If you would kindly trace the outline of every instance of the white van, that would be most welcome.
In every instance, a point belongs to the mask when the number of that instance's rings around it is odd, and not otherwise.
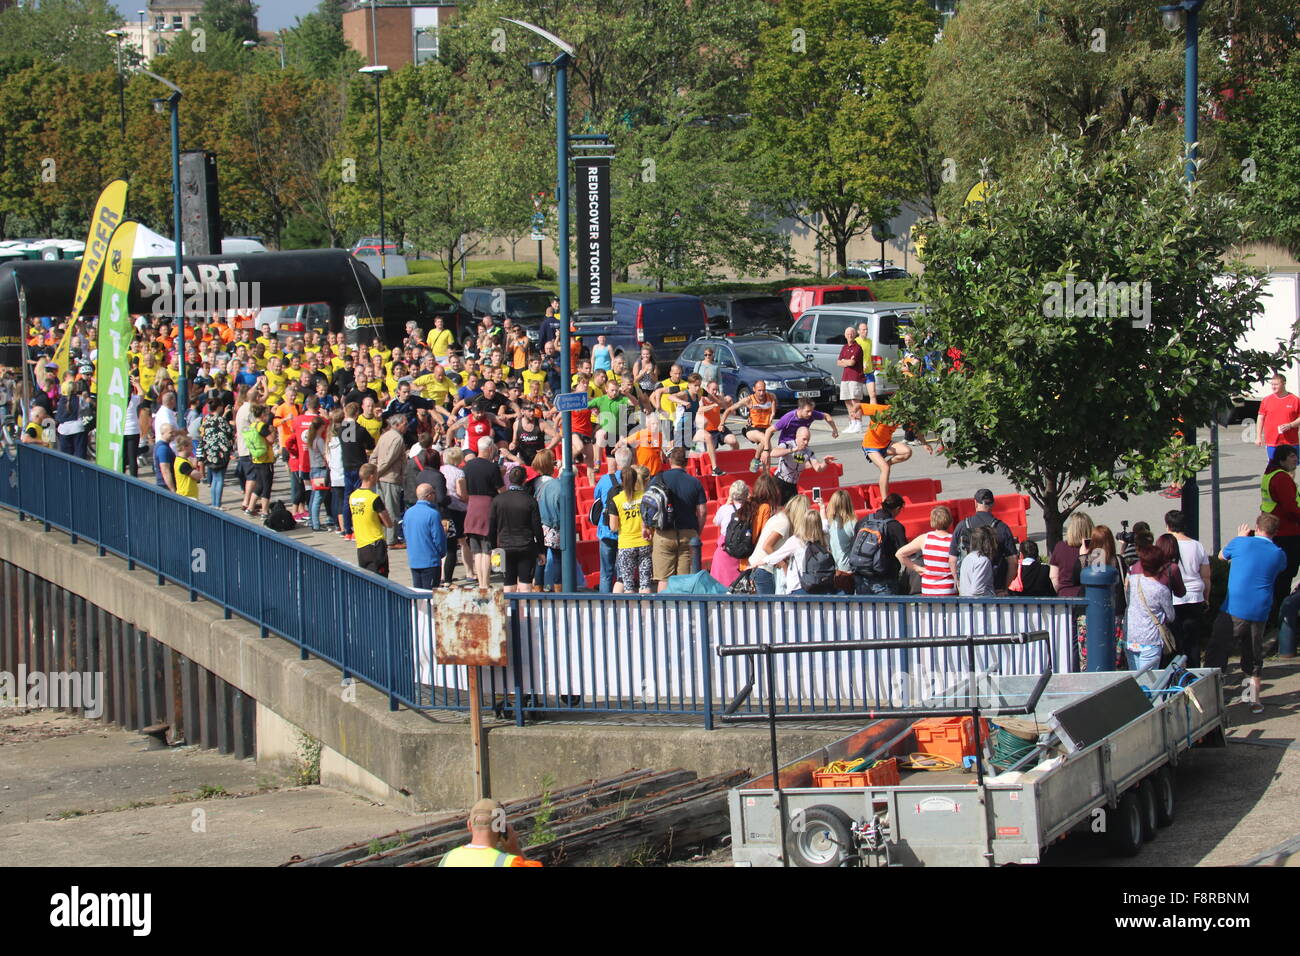
[[[869,326],[873,349],[878,398],[897,390],[897,385],[885,379],[882,369],[884,361],[896,362],[899,358],[903,331],[900,327],[911,324],[913,314],[921,308],[920,303],[906,303],[869,301],[826,304],[808,307],[795,322],[785,337],[807,358],[839,383],[843,370],[837,364],[839,353],[845,342],[844,331],[850,325],[856,326],[865,321]]]
[[[1264,293],[1261,299],[1262,310],[1239,344],[1242,348],[1273,352],[1286,347],[1294,341],[1300,319],[1300,274],[1293,272],[1274,272],[1264,278]],[[1272,392],[1268,379],[1248,384],[1241,394],[1232,398],[1232,407],[1224,424],[1232,424],[1257,416],[1259,402]],[[1285,377],[1288,390],[1300,394],[1300,370],[1295,362],[1281,370]]]

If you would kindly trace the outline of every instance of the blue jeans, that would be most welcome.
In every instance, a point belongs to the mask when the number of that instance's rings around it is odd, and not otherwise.
[[[210,477],[211,489],[211,501],[214,508],[220,509],[225,480],[225,468],[218,468],[210,465],[207,472]]]
[[[766,568],[760,567],[752,569],[751,575],[751,579],[755,587],[757,594],[766,595],[775,595],[775,578],[773,573]]]
[[[1300,612],[1300,591],[1295,591],[1282,601],[1279,616],[1279,642],[1278,653],[1282,655],[1294,655],[1296,651],[1296,636],[1297,616]]]
[[[556,548],[548,548],[545,566],[544,586],[558,588],[562,582],[561,551]]]
[[[1163,649],[1162,644],[1152,644],[1148,645],[1140,645],[1140,650],[1135,651],[1126,645],[1125,652],[1128,663],[1129,670],[1135,673],[1149,666],[1156,669],[1159,665]]]
[[[308,509],[310,525],[313,531],[318,531],[322,530],[319,518],[319,509],[324,506],[326,491],[312,487]],[[310,476],[314,484],[318,479],[328,483],[328,468],[312,469]]]
[[[344,518],[344,530],[346,534],[353,534],[353,529],[350,508],[348,504],[351,495],[359,486],[359,471],[344,470],[344,498],[342,511]],[[450,580],[450,574],[447,574],[448,580]]]
[[[859,595],[894,595],[898,593],[898,586],[896,581],[891,579],[874,579],[855,573],[855,593]]]
[[[616,570],[618,547],[617,538],[602,538],[599,541],[600,573],[599,589],[601,593],[612,593]]]
[[[296,510],[303,496],[302,484],[299,473],[294,470],[290,464],[289,474],[290,480],[290,496],[289,509],[291,512]]]

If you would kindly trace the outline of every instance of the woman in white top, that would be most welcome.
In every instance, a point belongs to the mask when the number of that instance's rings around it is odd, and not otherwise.
[[[1201,666],[1201,644],[1200,639],[1202,624],[1208,609],[1208,595],[1210,588],[1210,567],[1208,555],[1201,543],[1185,533],[1185,520],[1182,511],[1172,510],[1165,515],[1165,526],[1176,539],[1179,552],[1179,567],[1185,590],[1184,596],[1173,596],[1172,600],[1175,616],[1172,626],[1176,643],[1175,655],[1187,655],[1187,667],[1193,668]],[[1286,647],[1282,645],[1281,650],[1285,653]]]
[[[455,445],[447,448],[444,454],[444,463],[440,469],[444,477],[450,501],[446,516],[452,523],[461,551],[461,557],[466,567],[472,569],[473,565],[469,549],[468,540],[463,532],[467,510],[467,493],[465,475],[462,466],[464,459],[464,451]],[[449,584],[456,564],[453,559],[445,565],[444,583]],[[457,545],[449,542],[449,551]]]
[[[140,418],[141,398],[138,379],[132,375],[131,380],[132,393],[128,401],[123,429],[123,448],[124,470],[134,477],[138,477],[138,460],[141,436],[141,422]]]
[[[811,511],[811,504],[806,495],[797,495],[788,501],[782,510],[773,516],[763,525],[761,533],[755,544],[755,550],[748,560],[749,566],[760,572],[772,573],[775,579],[773,591],[766,593],[789,593],[783,586],[781,572],[764,559],[782,546],[791,535],[794,529],[800,527],[803,517]]]
[[[345,486],[345,474],[342,457],[342,445],[339,434],[344,418],[344,410],[335,408],[330,414],[331,429],[328,441],[327,452],[330,487],[329,512],[336,525],[335,532],[340,535],[346,534],[343,515],[345,504],[344,490]]]
[[[785,594],[804,593],[801,584],[808,544],[815,543],[826,547],[826,537],[820,514],[811,510],[806,510],[798,522],[796,532],[792,534],[775,550],[762,556],[760,563],[769,566],[782,566],[782,572],[778,593]]]

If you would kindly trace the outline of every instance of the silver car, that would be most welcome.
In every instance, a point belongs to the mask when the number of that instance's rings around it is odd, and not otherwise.
[[[872,343],[878,396],[889,394],[897,389],[897,384],[886,380],[881,371],[883,361],[897,362],[903,337],[899,326],[910,324],[913,314],[922,307],[919,303],[878,302],[873,301],[828,304],[810,307],[795,322],[785,337],[811,362],[840,381],[843,369],[836,364],[845,341],[844,330],[849,325],[868,324]]]

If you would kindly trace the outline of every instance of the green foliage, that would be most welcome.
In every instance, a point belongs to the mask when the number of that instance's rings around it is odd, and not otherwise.
[[[0,14],[0,57],[12,56],[25,57],[48,64],[62,65],[85,71],[106,69],[116,64],[116,41],[106,36],[105,31],[119,27],[121,22],[112,5],[104,0],[41,0],[11,7]]]
[[[407,844],[410,838],[405,832],[401,832],[391,839],[385,840],[381,840],[377,837],[372,839],[368,845],[368,851],[369,855],[375,855],[399,848]]]
[[[1300,50],[1295,50],[1276,76],[1260,81],[1250,94],[1232,105],[1228,127],[1236,163],[1230,184],[1240,190],[1245,213],[1253,220],[1249,236],[1282,244],[1295,256],[1300,256]]]
[[[1183,182],[1180,155],[1152,163],[1146,130],[1121,135],[1113,149],[1092,152],[1085,143],[1057,143],[1018,180],[997,183],[985,202],[968,206],[951,222],[928,224],[919,296],[930,308],[917,318],[917,338],[929,352],[960,349],[960,371],[949,356],[935,375],[903,377],[891,417],[943,433],[947,457],[960,466],[1001,473],[1043,506],[1050,541],[1056,541],[1064,517],[1081,505],[1094,505],[1192,475],[1206,460],[1206,451],[1175,437],[1205,424],[1225,398],[1291,358],[1239,347],[1261,297],[1257,277],[1220,259],[1241,237],[1242,226],[1232,201]],[[1062,315],[1052,315],[1049,282],[1149,282],[1149,327],[1080,301]]]
[[[541,783],[542,789],[538,808],[535,812],[531,829],[525,844],[527,846],[537,846],[553,842],[556,838],[556,834],[550,824],[555,815],[555,809],[553,804],[552,795],[555,779],[552,773],[547,772],[543,775]]]
[[[322,742],[306,733],[298,731],[297,763],[294,772],[295,785],[302,786],[318,785],[320,782]]]
[[[245,40],[258,41],[258,37],[255,7],[249,0],[204,0],[200,13],[199,19],[209,32],[210,37],[213,31],[233,36],[239,43]]]
[[[205,784],[196,789],[194,793],[194,799],[201,800],[227,795],[225,788],[219,785],[207,785]]]
[[[908,130],[915,128],[914,105],[921,96],[922,71],[910,67],[928,49],[935,30],[936,17],[921,0],[797,0],[781,4],[762,32],[748,97],[750,145],[753,155],[751,187],[757,197],[814,232],[823,248],[832,249],[840,268],[846,267],[848,241],[898,213],[902,201],[925,191],[922,155],[907,142]]]
[[[255,62],[253,52],[244,46],[241,38],[235,34],[206,27],[197,27],[170,35],[165,52],[150,61],[149,70],[166,76],[179,63],[201,64],[209,70],[237,73],[251,70]]]
[[[281,237],[280,248],[284,250],[305,249],[313,249],[331,247],[331,237],[327,229],[318,221],[303,215],[295,215],[288,219]]]
[[[289,67],[299,69],[309,76],[319,79],[337,79],[353,72],[363,64],[364,59],[359,52],[352,50],[344,40],[342,28],[342,16],[344,5],[341,0],[323,0],[316,10],[299,20],[296,26],[283,34],[286,62]]]

